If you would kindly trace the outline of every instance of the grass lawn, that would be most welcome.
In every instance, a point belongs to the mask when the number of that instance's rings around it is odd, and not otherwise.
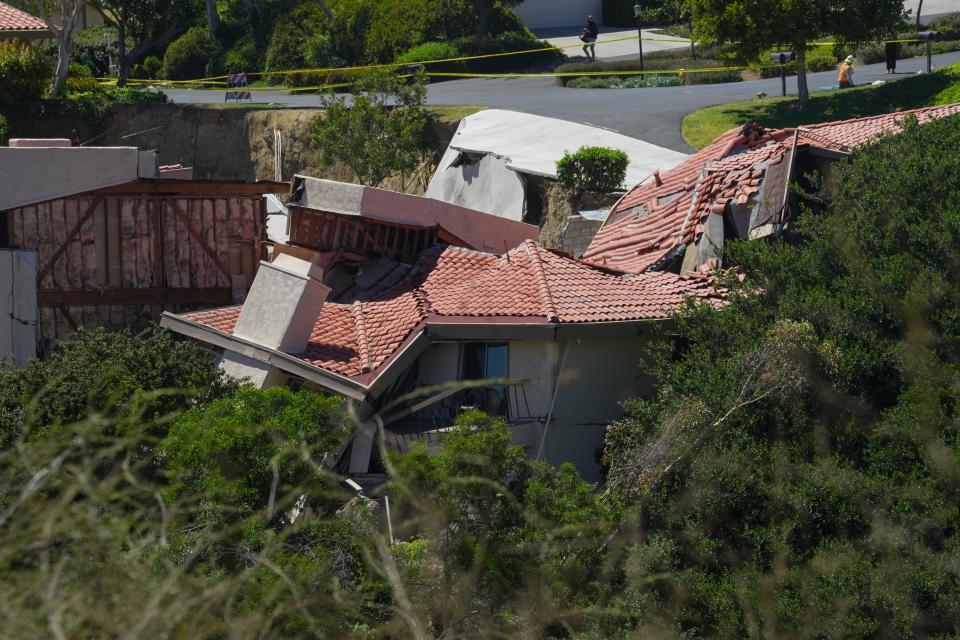
[[[755,120],[766,127],[779,128],[861,117],[902,110],[960,101],[960,62],[931,73],[917,76],[880,86],[867,86],[841,91],[813,92],[807,105],[800,109],[795,98],[766,98],[709,107],[691,113],[683,119],[682,134],[686,142],[697,149],[703,148],[727,130],[741,125],[748,120]]]
[[[438,119],[443,122],[456,122],[487,108],[483,106],[473,105],[434,105],[428,107],[428,111]]]

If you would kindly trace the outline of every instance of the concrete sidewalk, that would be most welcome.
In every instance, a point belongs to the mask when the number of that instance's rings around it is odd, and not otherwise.
[[[639,55],[636,29],[626,29],[600,26],[598,42],[596,46],[596,55],[598,60],[615,59]],[[564,53],[572,58],[583,57],[582,43],[578,37],[583,27],[571,27],[567,29],[554,28],[534,31],[535,35],[558,47],[570,47],[564,49]],[[689,47],[689,41],[658,33],[653,29],[643,29],[643,53],[685,48]],[[615,42],[604,43],[605,40],[616,40],[621,38],[632,38]]]

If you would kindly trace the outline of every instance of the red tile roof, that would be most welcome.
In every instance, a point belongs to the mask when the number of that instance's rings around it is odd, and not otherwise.
[[[455,247],[430,249],[422,255],[409,277],[395,287],[372,298],[347,304],[325,303],[306,350],[297,357],[317,367],[352,378],[360,378],[379,369],[426,325],[445,322],[495,322],[497,318],[507,318],[519,323],[580,323],[634,321],[669,317],[688,297],[718,303],[722,296],[713,279],[702,276],[680,276],[669,273],[649,273],[636,276],[617,276],[544,248],[529,240],[502,257]],[[231,334],[242,307],[235,306],[185,314],[180,317]]]
[[[746,204],[757,198],[769,168],[788,160],[796,129],[774,131],[754,145],[745,146],[738,129],[734,129],[662,176],[660,186],[651,180],[635,187],[617,204],[583,256],[583,260],[607,268],[629,273],[639,273],[656,268],[673,250],[699,240],[709,213],[723,213],[728,203]],[[960,103],[799,128],[798,145],[835,150],[846,150],[866,143],[882,133],[901,131],[905,115],[914,114],[921,124],[960,112]]]
[[[29,14],[4,3],[0,1],[0,31],[18,31],[41,30],[47,30],[47,26],[44,21]]]

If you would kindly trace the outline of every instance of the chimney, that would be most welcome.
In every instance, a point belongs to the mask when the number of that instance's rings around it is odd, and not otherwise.
[[[273,349],[289,353],[300,353],[305,349],[316,321],[331,290],[322,283],[322,270],[317,264],[286,254],[280,254],[273,263],[262,262],[245,302],[234,331],[234,335]]]
[[[654,170],[653,176],[655,180],[656,186],[662,186],[663,184],[659,169],[655,171]]]
[[[309,261],[287,254],[280,254],[272,263],[262,262],[239,316],[233,335],[265,347],[294,355],[305,350],[316,321],[331,290],[322,283],[323,272],[316,260]],[[229,351],[224,354],[221,366],[225,372],[238,378],[248,378],[260,388],[282,384],[283,377],[269,365],[254,360],[241,353]]]

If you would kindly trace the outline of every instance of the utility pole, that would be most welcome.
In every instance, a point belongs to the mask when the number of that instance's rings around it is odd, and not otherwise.
[[[642,39],[642,24],[641,20],[642,12],[642,6],[638,0],[634,6],[634,12],[637,23],[638,35],[639,54],[640,70],[644,71]]]

